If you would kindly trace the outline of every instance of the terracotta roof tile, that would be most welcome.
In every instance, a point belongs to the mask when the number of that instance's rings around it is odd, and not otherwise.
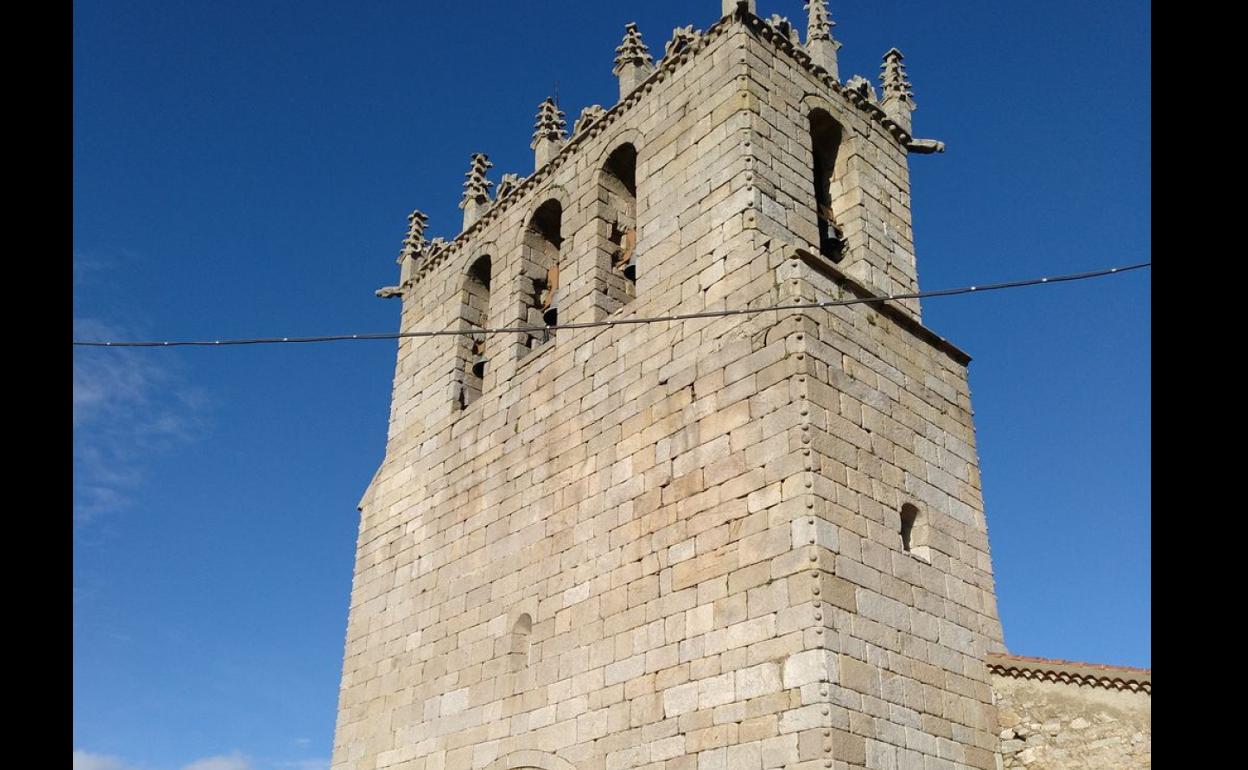
[[[986,664],[991,674],[1013,678],[1060,683],[1144,693],[1151,695],[1151,669],[1089,663],[995,653],[990,653],[986,658]]]

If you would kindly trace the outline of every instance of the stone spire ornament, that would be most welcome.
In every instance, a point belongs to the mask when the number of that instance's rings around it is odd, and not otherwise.
[[[605,115],[606,111],[601,105],[594,104],[584,107],[574,124],[572,136],[579,134],[591,124]]]
[[[517,188],[522,181],[519,175],[514,173],[504,173],[501,178],[496,190],[496,200],[500,200],[504,198]]]
[[[833,79],[839,82],[839,75],[837,53],[842,44],[834,39],[831,29],[837,24],[831,20],[826,0],[806,0],[805,7],[808,14],[807,34],[805,47],[813,62],[827,71]]]
[[[739,4],[746,3],[748,12],[757,16],[757,11],[756,0],[722,0],[721,9],[722,7],[722,16],[728,16],[735,13]]]
[[[464,213],[462,229],[466,230],[477,221],[490,205],[489,189],[494,185],[486,177],[487,170],[493,166],[484,153],[474,153],[471,158],[469,171],[465,174],[464,195],[459,205]]]
[[[636,24],[631,22],[626,25],[625,35],[621,44],[616,50],[613,72],[619,79],[620,96],[621,100],[630,93],[654,71],[653,59],[639,32]]]
[[[912,123],[911,114],[918,107],[913,98],[912,86],[906,75],[902,53],[896,48],[892,48],[884,56],[881,79],[883,98],[881,106],[885,113],[907,133],[912,133]]]
[[[424,232],[428,219],[424,213],[418,210],[413,210],[408,216],[409,228],[402,242],[401,250],[396,262],[400,267],[400,282],[398,286],[389,286],[379,289],[374,293],[381,298],[402,297],[406,289],[411,283],[415,262],[425,252],[427,244],[424,238]]]
[[[697,41],[701,36],[701,30],[695,31],[692,25],[674,28],[671,39],[666,43],[665,48],[664,58],[668,58],[679,53],[687,48]]]
[[[403,240],[400,254],[396,262],[402,265],[404,261],[419,256],[423,251],[426,244],[424,236],[424,231],[428,221],[427,215],[417,209],[408,214],[409,227],[406,235]]]
[[[849,90],[854,91],[872,102],[878,103],[878,97],[872,83],[866,78],[860,75],[855,75],[845,82],[845,87]]]
[[[552,97],[547,97],[539,107],[531,147],[535,152],[535,168],[540,169],[560,151],[565,141],[566,115],[556,105]]]
[[[792,44],[796,46],[800,45],[800,37],[797,30],[793,26],[789,19],[779,14],[773,14],[767,21],[772,28]]]

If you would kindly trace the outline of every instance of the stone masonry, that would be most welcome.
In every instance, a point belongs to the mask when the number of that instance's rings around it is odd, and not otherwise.
[[[419,211],[401,253],[401,283],[380,293],[402,298],[402,331],[443,330],[462,335],[404,338],[398,350],[386,456],[363,497],[332,770],[772,770],[990,770],[996,767],[1000,728],[985,656],[1003,650],[979,479],[965,354],[921,325],[919,301],[885,299],[918,288],[910,211],[908,155],[939,148],[908,133],[909,91],[886,111],[867,89],[849,89],[806,51],[793,30],[829,27],[822,2],[808,3],[809,25],[759,19],[751,3],[725,3],[725,15],[705,30],[678,29],[651,71],[633,25],[616,73],[633,83],[614,106],[586,111],[566,138],[554,102],[543,102],[533,145],[537,169],[526,178],[509,176],[491,201],[483,156],[474,158],[464,230],[450,241],[426,241]],[[647,323],[566,328],[567,324],[783,305],[876,296],[875,303]],[[536,322],[526,333],[487,333]]]
[[[1151,671],[1002,655],[991,655],[988,662],[999,712],[1002,767],[1035,770],[1145,770],[1151,767]]]

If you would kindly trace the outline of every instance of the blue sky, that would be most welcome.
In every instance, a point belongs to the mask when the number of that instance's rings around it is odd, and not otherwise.
[[[430,214],[429,235],[455,235],[462,178],[472,151],[489,153],[495,173],[531,171],[529,140],[538,103],[556,90],[571,119],[586,105],[614,103],[613,52],[631,20],[657,53],[675,26],[707,27],[719,15],[718,0],[609,2],[188,2],[78,0],[74,6],[74,328],[79,338],[191,338],[394,331],[400,307],[372,292],[397,280],[395,257],[413,207]],[[329,765],[360,497],[383,454],[395,344],[369,342],[204,350],[74,351],[74,770],[308,770]],[[833,1],[843,76],[878,74],[881,54],[895,44],[904,52],[916,95],[915,134],[947,142],[946,154],[912,158],[913,208],[921,287],[931,289],[1085,270],[1151,259],[1150,7],[1146,2]],[[1007,645],[1018,654],[1151,666],[1151,274],[1143,272],[1088,282],[924,302],[926,325],[968,351],[993,560]],[[760,12],[803,19],[802,0],[760,0]]]

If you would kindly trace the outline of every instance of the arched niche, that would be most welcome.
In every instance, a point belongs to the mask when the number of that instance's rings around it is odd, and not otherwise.
[[[572,763],[551,753],[533,750],[523,750],[510,753],[496,759],[487,766],[484,770],[578,770]]]
[[[529,327],[554,326],[558,321],[558,312],[563,300],[559,282],[559,271],[564,240],[563,224],[564,206],[558,198],[548,198],[534,210],[527,223],[522,237],[519,282],[520,307],[519,320],[521,325]],[[538,331],[525,334],[521,341],[520,358],[554,338],[554,331]]]
[[[488,254],[483,254],[474,259],[464,274],[461,286],[459,311],[460,319],[460,331],[469,332],[456,337],[456,381],[458,389],[455,402],[460,409],[465,409],[481,395],[489,356],[498,346],[482,334],[472,333],[489,327],[489,311],[492,274],[492,257]]]
[[[844,231],[847,219],[848,199],[845,183],[848,167],[848,140],[845,128],[825,109],[817,106],[808,113],[809,135],[812,157],[813,202],[819,234],[819,252],[835,263],[844,260],[848,246]]]
[[[638,220],[637,163],[638,151],[632,142],[622,142],[615,147],[602,163],[596,178],[597,188],[596,226],[597,236],[595,267],[596,291],[595,304],[607,314],[616,311],[636,298],[636,284],[640,265],[637,252]]]

